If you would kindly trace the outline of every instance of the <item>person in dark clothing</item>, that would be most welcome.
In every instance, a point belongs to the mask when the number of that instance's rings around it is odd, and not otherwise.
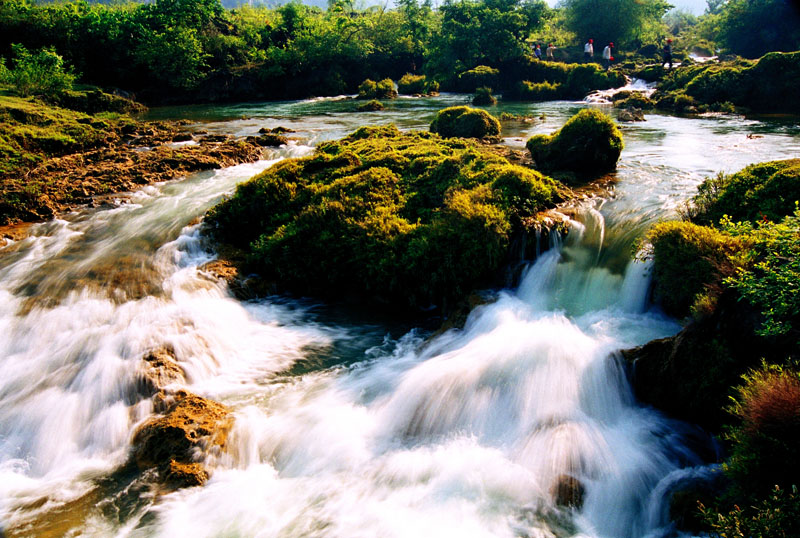
[[[667,39],[666,43],[663,49],[663,60],[662,65],[667,64],[669,69],[673,68],[672,67],[672,44],[671,46],[672,41],[671,39]]]

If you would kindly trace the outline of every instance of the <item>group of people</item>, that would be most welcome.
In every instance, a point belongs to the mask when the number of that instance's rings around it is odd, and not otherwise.
[[[613,54],[614,43],[610,41],[602,51],[602,62],[607,71],[614,60]],[[667,38],[663,51],[663,60],[662,65],[667,64],[671,70],[672,66],[672,40]],[[593,39],[588,39],[584,46],[584,61],[589,62],[593,61],[594,55],[594,50]],[[551,42],[546,49],[546,60],[553,61],[556,48]],[[535,43],[532,46],[534,55],[538,60],[542,60],[541,44]]]
[[[547,60],[554,61],[554,52],[557,48],[550,42],[547,47],[545,52]],[[537,43],[533,43],[533,51],[534,55],[538,60],[542,60],[542,54],[541,45]]]
[[[605,69],[608,70],[611,64],[614,60],[613,54],[614,44],[613,42],[609,42],[602,51],[602,58]],[[589,39],[584,46],[584,61],[589,62],[593,61],[594,52],[593,39]]]

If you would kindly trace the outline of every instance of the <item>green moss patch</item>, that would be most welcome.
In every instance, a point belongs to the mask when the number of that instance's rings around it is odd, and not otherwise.
[[[537,135],[528,140],[526,145],[539,169],[550,171],[563,170],[574,172],[582,176],[596,176],[614,170],[623,147],[622,135],[612,119],[600,111],[593,109],[584,109],[568,120],[562,128],[551,135]]]
[[[581,99],[592,91],[619,87],[625,85],[625,75],[615,70],[607,71],[596,64],[569,64],[558,62],[531,61],[516,75],[519,82],[511,85],[503,95],[505,100],[541,100],[564,99]]]
[[[238,187],[233,195],[211,210],[206,218],[212,234],[219,240],[247,250],[249,264],[265,278],[278,282],[281,288],[324,297],[357,297],[368,302],[387,302],[401,307],[418,308],[455,301],[473,288],[488,283],[507,258],[510,235],[530,216],[558,202],[557,182],[532,170],[509,163],[504,157],[473,142],[461,139],[444,139],[435,134],[423,132],[401,133],[394,126],[361,128],[343,140],[321,144],[313,156],[283,161]]]
[[[446,137],[483,138],[496,136],[500,134],[500,122],[484,110],[463,106],[445,108],[439,111],[430,126],[430,131]]]

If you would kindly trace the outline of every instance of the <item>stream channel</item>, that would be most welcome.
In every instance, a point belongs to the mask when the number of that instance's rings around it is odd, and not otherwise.
[[[394,122],[402,129],[426,129],[437,109],[467,102],[467,95],[396,99],[384,111],[355,113],[354,101],[334,98],[272,103],[155,109],[150,119],[190,119],[192,129],[244,137],[278,125],[293,129],[294,142],[272,151],[268,159],[147,187],[111,207],[88,209],[33,227],[31,237],[0,249],[0,534],[25,535],[15,529],[34,518],[60,513],[67,520],[39,535],[150,537],[585,537],[630,538],[671,536],[667,513],[670,484],[684,476],[707,471],[701,452],[715,449],[701,432],[636,403],[616,351],[677,333],[681,326],[648,302],[648,264],[633,261],[637,241],[654,222],[672,218],[704,178],[758,162],[800,156],[800,130],[794,118],[682,117],[648,113],[645,122],[621,124],[626,145],[607,194],[587,201],[572,212],[573,230],[527,267],[517,288],[494,291],[495,302],[474,309],[464,330],[452,330],[430,340],[427,330],[310,300],[276,297],[242,302],[198,266],[216,257],[201,237],[196,219],[238,184],[283,158],[309,155],[318,142],[341,137],[364,125]],[[207,485],[155,496],[131,483],[124,488],[99,487],[129,456],[132,433],[154,412],[151,400],[136,396],[136,372],[146,351],[169,345],[186,374],[188,390],[222,402],[236,410],[226,452],[208,464],[214,473]],[[595,105],[613,114],[608,104],[564,102],[502,104],[491,111],[534,116],[532,123],[505,122],[505,143],[522,150],[529,135],[553,132],[582,107]],[[560,508],[553,502],[553,486],[566,474],[579,480],[585,490],[581,509]]]

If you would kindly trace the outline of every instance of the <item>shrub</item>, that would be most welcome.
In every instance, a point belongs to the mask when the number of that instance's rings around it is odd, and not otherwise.
[[[760,311],[763,321],[757,333],[763,336],[781,336],[794,333],[793,341],[798,343],[797,329],[800,328],[800,294],[797,290],[800,286],[800,210],[796,210],[794,214],[777,223],[769,221],[760,222],[755,225],[748,222],[734,224],[729,221],[723,222],[723,228],[725,232],[745,239],[749,244],[749,248],[742,257],[741,267],[733,274],[726,278],[725,283],[737,290],[739,294]]]
[[[624,96],[613,95],[613,101],[615,108],[629,108],[650,109],[654,107],[655,103],[641,92],[619,92],[628,94]]]
[[[795,465],[786,466],[786,462],[795,462],[800,455],[800,378],[794,369],[763,363],[759,369],[752,370],[743,376],[744,384],[737,388],[737,396],[727,411],[740,420],[738,424],[728,430],[726,437],[732,444],[731,456],[726,465],[726,473],[733,478],[741,496],[763,496],[776,486],[786,488],[797,484],[800,479],[800,472]]]
[[[26,96],[36,94],[48,96],[52,96],[71,88],[76,77],[64,64],[63,59],[53,48],[42,49],[34,53],[19,44],[12,44],[12,50],[15,57],[13,69],[6,67],[4,60],[0,59],[0,82],[10,85],[19,95]]]
[[[472,100],[472,104],[477,105],[493,105],[497,103],[497,99],[492,95],[492,89],[487,87],[478,87]]]
[[[482,138],[500,135],[500,124],[498,120],[485,111],[464,106],[445,108],[439,111],[430,126],[430,131],[446,137]]]
[[[615,168],[623,147],[623,142],[621,133],[612,119],[598,110],[592,109],[584,109],[568,120],[560,130],[550,135],[537,135],[528,140],[526,145],[538,167],[544,170],[569,170],[584,176],[593,176],[609,172]]]
[[[358,89],[358,97],[361,99],[392,99],[397,96],[397,92],[395,91],[393,81],[387,78],[377,82],[367,79],[361,83]]]
[[[701,506],[704,521],[712,531],[711,536],[726,538],[792,538],[800,535],[800,495],[795,487],[783,489],[779,487],[775,487],[770,495],[742,508],[734,504],[733,509],[720,512],[715,509]]]
[[[540,101],[553,100],[561,98],[562,92],[562,87],[560,83],[543,82],[535,83],[528,81],[520,81],[515,87],[510,96],[516,99],[523,100]]]

